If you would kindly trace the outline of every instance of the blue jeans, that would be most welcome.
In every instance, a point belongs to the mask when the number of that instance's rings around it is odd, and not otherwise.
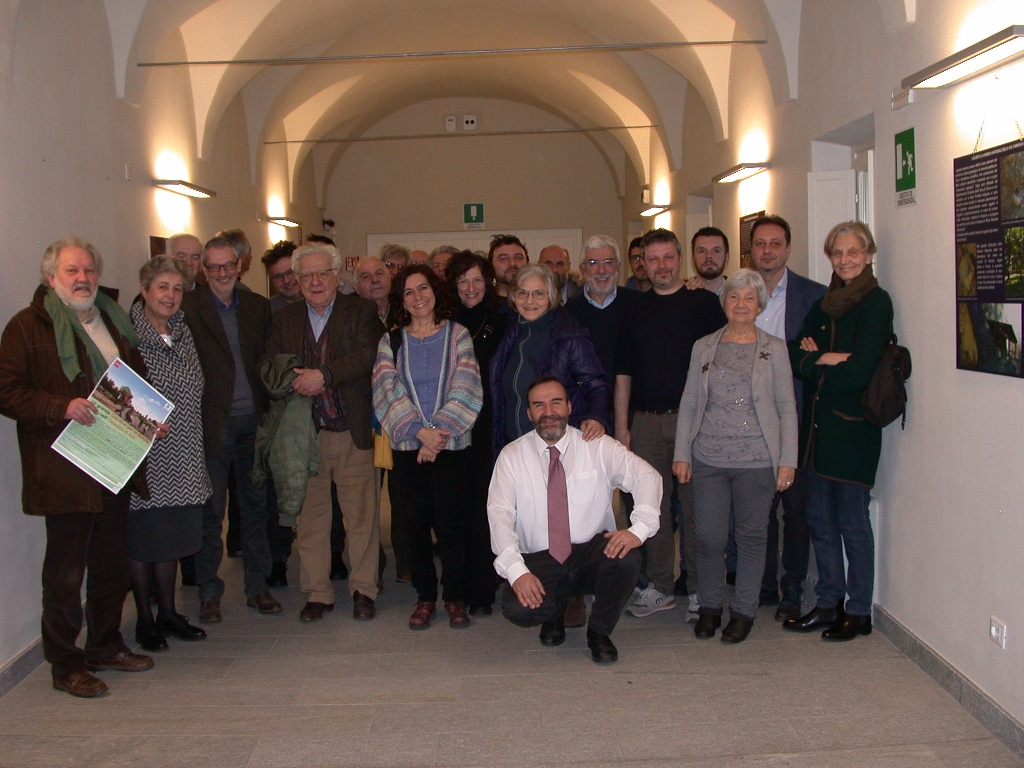
[[[869,488],[853,483],[819,477],[811,466],[806,471],[806,518],[815,552],[818,574],[818,581],[815,588],[818,607],[827,609],[840,605],[848,593],[845,611],[851,615],[870,616],[874,573],[874,540],[868,510],[870,494]],[[849,569],[844,577],[843,560],[844,547]]]
[[[204,507],[203,524],[203,547],[195,556],[195,566],[200,600],[220,600],[224,592],[224,581],[217,575],[223,553],[223,544],[221,538],[222,523],[225,513],[229,471],[234,463],[236,484],[232,491],[237,496],[240,510],[242,555],[246,597],[253,597],[267,590],[266,579],[271,570],[272,560],[268,535],[268,518],[265,489],[257,489],[249,478],[254,452],[254,442],[258,420],[255,415],[231,416],[223,435],[219,455],[206,457],[213,493]]]

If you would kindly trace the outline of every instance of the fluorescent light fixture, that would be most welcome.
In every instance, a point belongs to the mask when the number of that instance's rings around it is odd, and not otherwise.
[[[719,183],[731,183],[740,181],[755,175],[771,167],[770,162],[764,162],[760,163],[741,163],[714,177],[712,182]]]
[[[183,180],[156,179],[152,182],[154,186],[179,194],[190,197],[203,199],[216,197],[216,192],[191,183]]]
[[[302,226],[301,222],[287,217],[268,217],[266,221],[287,228],[298,228]]]
[[[919,88],[939,88],[948,86],[982,73],[1024,53],[1024,25],[1014,25],[976,43],[902,80],[902,89]]]
[[[652,205],[638,214],[642,217],[651,217],[659,215],[668,209],[668,206],[656,205]]]

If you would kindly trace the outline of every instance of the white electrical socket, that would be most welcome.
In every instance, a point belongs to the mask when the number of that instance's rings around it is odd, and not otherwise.
[[[990,639],[1002,649],[1006,650],[1006,624],[993,616],[990,616]]]
[[[477,128],[477,115],[468,114],[463,116],[463,131],[475,131]]]
[[[457,120],[455,115],[447,115],[445,118],[445,130],[448,132],[456,132],[457,128]]]

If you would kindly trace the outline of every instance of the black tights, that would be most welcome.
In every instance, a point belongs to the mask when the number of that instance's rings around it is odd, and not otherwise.
[[[155,589],[158,606],[158,618],[165,621],[173,619],[176,614],[174,602],[177,567],[177,560],[152,563],[131,560],[131,582],[138,615],[138,624],[152,624],[154,620],[150,598],[151,584]]]

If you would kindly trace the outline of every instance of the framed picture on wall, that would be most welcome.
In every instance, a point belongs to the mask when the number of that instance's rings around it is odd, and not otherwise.
[[[166,253],[167,239],[166,237],[156,236],[149,236],[149,258],[151,258]]]
[[[765,215],[765,210],[740,217],[739,222],[740,258],[740,267],[747,269],[751,268],[751,257],[752,253],[751,234],[751,228],[754,221]]]

